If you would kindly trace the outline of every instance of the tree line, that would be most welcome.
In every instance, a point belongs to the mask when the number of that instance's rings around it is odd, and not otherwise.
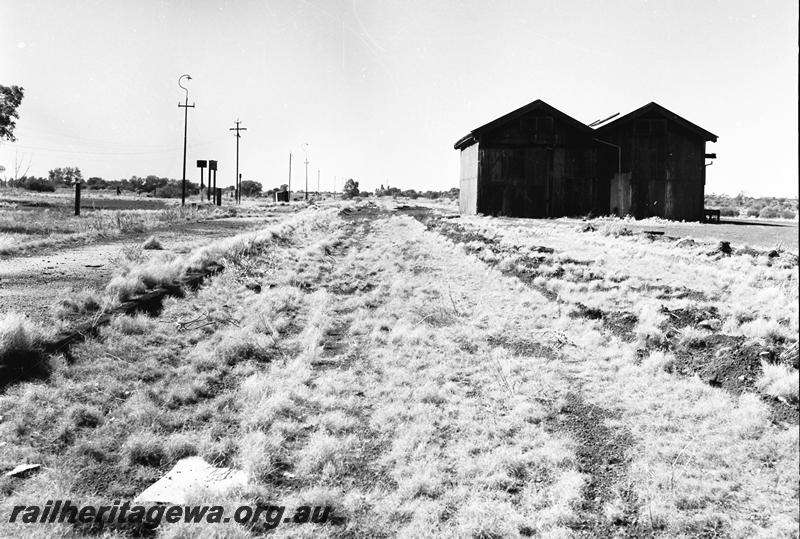
[[[57,188],[72,187],[77,182],[81,182],[84,187],[93,190],[117,190],[120,194],[124,192],[142,194],[162,198],[180,198],[182,191],[182,181],[154,175],[149,175],[144,177],[134,176],[125,179],[113,180],[107,180],[96,176],[84,179],[79,167],[64,167],[50,170],[47,177],[23,176],[16,179],[11,179],[6,182],[8,187],[14,187],[41,192],[54,192]],[[261,194],[262,187],[261,183],[249,180],[242,180],[242,196],[257,196]],[[200,191],[199,183],[187,180],[186,185],[187,196],[198,195]],[[225,190],[234,189],[230,187]]]

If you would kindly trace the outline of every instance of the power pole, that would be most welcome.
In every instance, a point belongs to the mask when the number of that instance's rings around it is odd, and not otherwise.
[[[288,183],[287,188],[289,199],[290,202],[291,200],[291,184],[292,162],[292,154],[290,151],[289,156],[289,164]]]
[[[304,143],[305,163],[305,185],[304,196],[305,200],[308,200],[308,165],[310,162],[308,159],[308,153],[307,151],[308,143]]]
[[[317,195],[319,198],[320,188],[320,171],[318,168],[318,180],[317,191]]]
[[[184,122],[184,133],[183,156],[182,189],[182,198],[181,205],[185,206],[186,190],[186,171],[187,137],[188,113],[188,108],[194,108],[195,104],[188,105],[188,89],[181,85],[181,81],[185,76],[188,81],[192,79],[190,75],[184,73],[179,79],[178,85],[185,91],[185,100],[184,104],[178,103],[178,108],[184,108],[185,115]]]
[[[235,122],[236,126],[228,130],[235,131],[236,143],[236,174],[235,178],[236,188],[236,202],[239,203],[241,202],[241,192],[239,168],[239,140],[241,136],[239,131],[244,131],[248,129],[240,127],[240,120],[237,119]]]

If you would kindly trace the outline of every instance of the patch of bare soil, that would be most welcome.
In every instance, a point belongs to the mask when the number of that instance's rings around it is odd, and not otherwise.
[[[739,394],[745,391],[756,392],[755,383],[761,372],[761,361],[773,363],[779,362],[782,354],[780,347],[765,347],[757,344],[747,343],[745,337],[720,334],[714,334],[688,346],[677,345],[670,341],[675,360],[666,366],[667,371],[689,376],[696,375],[709,384]],[[800,405],[767,396],[761,396],[771,407],[773,422],[797,425],[800,420]]]
[[[617,311],[607,312],[597,308],[591,308],[581,303],[577,303],[569,314],[572,318],[579,318],[579,317],[596,320],[601,320],[605,329],[609,332],[628,342],[634,340],[634,329],[638,320],[635,314],[625,311]]]
[[[503,347],[514,355],[530,357],[542,357],[550,359],[560,359],[564,356],[560,351],[553,347],[536,342],[532,340],[517,340],[508,339],[503,336],[497,336],[488,338],[488,344],[494,347]]]
[[[578,444],[576,452],[578,471],[587,477],[578,519],[568,525],[574,530],[585,537],[609,537],[613,536],[638,537],[652,536],[652,530],[638,520],[638,501],[632,490],[626,487],[630,459],[628,452],[634,442],[632,435],[627,429],[607,426],[607,420],[617,417],[615,413],[584,401],[577,393],[571,393],[566,396],[566,402],[561,408],[561,412],[556,419],[555,426],[559,429],[569,431]],[[619,502],[618,495],[622,503],[621,511],[610,520],[602,514],[603,507],[610,502]]]

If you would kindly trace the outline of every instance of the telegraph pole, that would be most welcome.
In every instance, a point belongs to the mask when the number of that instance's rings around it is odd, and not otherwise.
[[[235,178],[236,186],[236,193],[237,203],[241,203],[241,189],[240,185],[239,162],[239,140],[241,136],[239,131],[244,131],[248,129],[240,127],[240,120],[237,119],[235,122],[236,126],[228,130],[235,131],[236,143],[236,174]]]
[[[305,187],[304,196],[305,200],[308,200],[308,164],[310,163],[308,159],[308,153],[307,151],[308,143],[304,143],[305,163]]]
[[[192,79],[190,75],[184,73],[179,79],[178,85],[185,91],[185,104],[178,103],[178,108],[184,108],[185,115],[184,122],[184,133],[183,156],[182,189],[182,198],[181,205],[185,206],[186,190],[186,164],[187,142],[188,109],[196,107],[194,103],[190,105],[188,103],[188,89],[181,84],[181,80],[186,77],[188,81]]]
[[[290,151],[289,156],[289,167],[288,180],[288,184],[287,188],[289,197],[289,201],[291,201],[291,183],[292,161],[292,154]]]
[[[320,189],[320,171],[318,168],[318,178],[317,193],[317,197],[319,197]]]

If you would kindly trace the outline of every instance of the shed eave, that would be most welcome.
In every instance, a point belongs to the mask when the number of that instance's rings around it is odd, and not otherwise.
[[[460,150],[473,144],[477,141],[475,137],[471,131],[470,133],[466,135],[457,141],[454,145],[454,149]]]

